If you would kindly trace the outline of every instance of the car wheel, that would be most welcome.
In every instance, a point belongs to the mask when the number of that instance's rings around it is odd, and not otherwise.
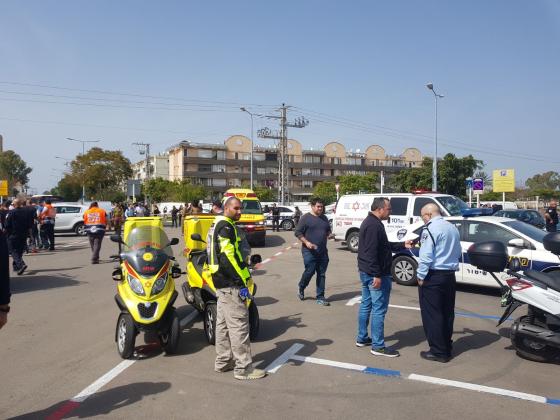
[[[292,230],[294,228],[294,224],[292,220],[284,220],[282,223],[282,229],[286,231]]]
[[[408,286],[412,286],[417,284],[417,279],[416,275],[417,265],[416,261],[412,257],[404,256],[397,256],[393,261],[391,269],[393,279],[399,284]]]
[[[204,313],[204,329],[207,340],[209,344],[214,345],[215,343],[215,334],[217,314],[217,306],[215,302],[207,302]]]
[[[79,236],[86,236],[86,232],[85,225],[82,223],[78,223],[74,228],[74,232]]]
[[[351,232],[346,239],[347,245],[348,250],[354,253],[358,252],[359,238],[359,232]]]

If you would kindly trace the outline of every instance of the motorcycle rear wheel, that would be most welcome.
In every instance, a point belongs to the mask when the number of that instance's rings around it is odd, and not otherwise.
[[[512,334],[511,339],[512,344],[515,349],[517,354],[523,358],[540,363],[550,362],[559,357],[560,357],[560,349],[555,348],[545,344]],[[527,323],[529,316],[522,316],[515,321],[518,323]]]

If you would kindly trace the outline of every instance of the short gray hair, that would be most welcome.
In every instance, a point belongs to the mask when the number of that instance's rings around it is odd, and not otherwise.
[[[385,208],[387,202],[391,201],[388,198],[384,197],[375,197],[373,201],[371,207],[371,211],[375,211],[376,210]]]

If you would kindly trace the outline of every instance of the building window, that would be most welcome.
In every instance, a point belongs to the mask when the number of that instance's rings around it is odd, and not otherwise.
[[[321,156],[307,155],[305,155],[304,158],[304,162],[307,163],[321,163]]]
[[[266,153],[265,156],[265,160],[268,161],[277,161],[277,153],[275,152],[273,153]]]
[[[332,159],[331,157],[331,164],[341,164],[342,162],[341,163],[341,158],[337,157],[333,157]]]
[[[213,186],[224,187],[226,186],[226,179],[213,179],[212,182]]]
[[[226,151],[221,150],[217,150],[219,151],[216,151],[216,159],[219,160],[225,160],[226,158]]]
[[[253,153],[253,160],[258,161],[265,161],[265,154],[263,153]]]
[[[199,164],[198,167],[198,171],[201,172],[212,172],[212,165],[208,164]]]
[[[215,156],[215,151],[210,149],[198,149],[198,157],[201,158],[214,158]]]
[[[303,180],[302,183],[302,187],[305,188],[312,188],[313,186],[313,182],[309,180]]]
[[[224,165],[212,165],[212,172],[220,173],[224,173],[226,169],[226,166]]]
[[[257,174],[265,174],[266,172],[265,173],[265,168],[263,167],[259,167],[255,168],[257,169]]]

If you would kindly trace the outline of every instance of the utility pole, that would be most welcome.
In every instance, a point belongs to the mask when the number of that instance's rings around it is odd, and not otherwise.
[[[146,176],[145,181],[148,181],[150,178],[150,143],[136,142],[135,142],[131,144],[141,147],[140,152],[139,150],[140,155],[145,155],[145,166]],[[151,212],[151,208],[150,201],[149,197],[146,194],[146,199],[147,203],[146,204],[150,212]]]
[[[278,203],[283,204],[290,201],[289,184],[288,143],[288,127],[297,128],[303,128],[309,124],[309,121],[303,117],[299,117],[292,123],[287,123],[287,111],[290,107],[283,104],[279,111],[281,116],[266,116],[267,118],[280,119],[280,131],[274,134],[267,126],[257,132],[259,138],[266,138],[279,140],[277,148],[278,152]]]

